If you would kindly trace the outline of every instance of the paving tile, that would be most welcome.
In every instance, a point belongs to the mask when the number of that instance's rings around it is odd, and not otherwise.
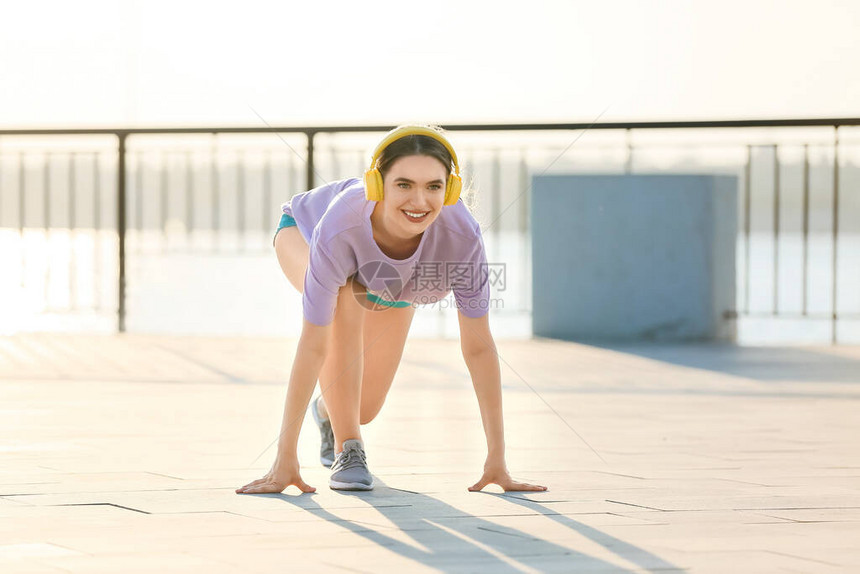
[[[26,559],[10,559],[8,560],[0,559],[0,571],[7,572],[11,572],[15,574],[55,574],[67,571],[60,568],[46,564],[40,563],[35,559],[30,558]]]
[[[503,365],[507,462],[514,477],[550,486],[545,493],[466,492],[480,476],[486,452],[477,405],[455,340],[410,340],[386,406],[373,424],[362,428],[377,489],[368,493],[338,493],[328,489],[328,471],[317,464],[318,435],[308,419],[298,446],[304,479],[319,488],[317,494],[235,495],[235,488],[262,476],[272,462],[295,339],[24,335],[0,339],[0,568],[0,572],[282,572],[286,571],[423,572],[860,572],[860,422],[855,415],[860,386],[849,383],[860,362],[860,347],[757,350],[705,345],[604,348],[548,340],[498,341],[499,351],[520,376]]]
[[[62,556],[69,556],[80,555],[80,552],[54,544],[42,543],[37,542],[35,543],[28,543],[6,544],[0,545],[0,560],[15,560],[35,558],[44,558]]]
[[[694,511],[659,511],[639,509],[633,507],[627,508],[615,506],[613,511],[620,515],[653,523],[669,525],[696,524],[722,523],[742,525],[747,524],[774,523],[786,522],[787,519],[756,511],[734,511],[716,510]]]
[[[860,522],[860,508],[838,508],[816,509],[771,510],[755,511],[752,513],[763,516],[769,516],[799,522]]]
[[[237,573],[242,571],[240,564],[230,564],[203,556],[197,556],[182,552],[171,553],[165,552],[154,554],[143,552],[135,552],[123,554],[108,553],[97,556],[65,557],[47,558],[40,560],[45,564],[56,567],[68,572],[102,574],[121,572],[147,573],[156,572],[183,573],[203,573],[216,571],[221,572]]]

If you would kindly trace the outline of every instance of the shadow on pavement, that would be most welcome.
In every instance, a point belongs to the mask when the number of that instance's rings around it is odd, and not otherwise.
[[[634,571],[541,538],[524,530],[500,525],[463,511],[431,496],[389,488],[376,477],[376,490],[369,492],[343,492],[339,495],[360,497],[425,550],[386,534],[392,527],[349,520],[321,507],[312,496],[292,496],[280,494],[277,498],[311,512],[403,557],[444,572],[475,571],[477,566],[482,571],[498,573],[521,572],[521,565],[541,571],[597,571],[630,572]],[[622,559],[636,565],[635,570],[648,569],[674,570],[679,568],[653,554],[594,528],[552,512],[536,502],[503,496],[507,500],[530,509],[570,529],[572,541],[575,533],[603,546]],[[415,512],[407,515],[403,510],[404,506],[411,506]],[[390,489],[397,492],[396,505],[389,494]],[[487,493],[475,493],[474,496],[487,496]]]
[[[803,348],[781,347],[745,347],[728,344],[691,343],[687,344],[644,344],[597,342],[588,342],[590,346],[630,354],[680,366],[707,370],[762,381],[784,381],[836,383],[860,383],[860,352],[857,359]]]

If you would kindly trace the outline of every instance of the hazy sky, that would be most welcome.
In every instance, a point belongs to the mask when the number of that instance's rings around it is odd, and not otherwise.
[[[601,121],[623,119],[860,116],[860,1],[582,1],[474,2],[246,1],[230,3],[137,1],[21,2],[3,1],[0,19],[0,126],[9,127],[88,125],[215,124],[260,125],[253,107],[271,124],[394,123],[416,120],[449,123],[457,121],[590,121],[608,107]]]

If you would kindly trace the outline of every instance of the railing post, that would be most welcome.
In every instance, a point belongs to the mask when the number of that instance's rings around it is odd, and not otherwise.
[[[102,190],[101,181],[101,169],[99,151],[93,155],[93,182],[94,186],[93,195],[93,203],[94,249],[94,263],[95,277],[100,278],[102,270],[102,256],[101,243],[102,239],[101,226],[101,194]],[[94,294],[94,308],[98,311],[102,311],[102,282],[97,279],[95,283]]]
[[[493,231],[493,244],[492,257],[496,259],[499,258],[501,250],[501,230],[503,223],[499,221],[503,214],[502,206],[501,179],[501,166],[500,149],[495,149],[493,155],[491,166],[491,212]]]
[[[118,142],[117,196],[117,221],[118,245],[118,333],[124,333],[126,329],[125,323],[126,313],[126,270],[125,251],[126,229],[126,144],[127,132],[117,132]]]
[[[315,131],[306,131],[307,143],[306,174],[306,189],[309,190],[315,187],[314,153],[314,141]]]
[[[744,249],[745,253],[744,262],[744,314],[749,316],[750,310],[750,274],[751,266],[750,262],[751,222],[751,199],[752,187],[751,183],[752,155],[752,146],[747,144],[747,159],[744,172]]]
[[[210,167],[212,207],[211,211],[212,221],[212,227],[211,234],[212,240],[211,244],[213,252],[218,252],[220,233],[220,196],[221,192],[218,141],[218,132],[212,131],[211,163]]]
[[[780,234],[780,196],[781,192],[780,181],[780,162],[779,158],[778,145],[773,145],[774,160],[773,207],[774,229],[774,251],[773,284],[773,307],[772,314],[775,316],[779,314],[779,258],[780,252],[779,248]]]
[[[838,314],[837,310],[838,264],[838,244],[839,222],[839,156],[838,152],[839,138],[839,125],[834,125],[834,168],[833,195],[834,193],[832,219],[833,238],[832,263],[833,268],[832,291],[832,325],[831,340],[832,344],[837,344],[837,326]]]
[[[52,153],[48,152],[43,159],[43,184],[42,188],[43,196],[43,208],[44,234],[46,243],[49,247],[51,243],[51,232],[52,228],[51,221],[51,175],[50,170]],[[45,284],[44,293],[44,299],[46,308],[51,309],[50,296],[50,286],[52,277],[50,260],[48,260],[44,272],[44,280]]]
[[[76,271],[76,265],[75,238],[77,222],[75,205],[76,201],[75,195],[76,179],[75,174],[76,152],[70,152],[68,160],[68,188],[67,192],[68,202],[68,207],[69,235],[71,242],[71,246],[69,250],[69,310],[76,310],[77,306]]]
[[[633,152],[632,133],[630,128],[626,128],[626,138],[627,156],[625,164],[625,174],[629,176],[632,172],[633,162]]]
[[[18,199],[19,211],[19,234],[21,249],[21,278],[20,285],[22,289],[26,287],[26,259],[25,238],[26,216],[26,186],[27,174],[25,166],[25,153],[19,151],[19,174],[18,178],[19,188],[19,195]]]
[[[803,235],[803,273],[802,296],[802,315],[806,316],[808,312],[808,251],[809,229],[809,197],[810,193],[809,180],[809,145],[805,143],[804,148],[803,183],[802,231]]]

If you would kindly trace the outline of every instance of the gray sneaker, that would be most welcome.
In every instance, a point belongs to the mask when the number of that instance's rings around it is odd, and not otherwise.
[[[309,405],[312,412],[313,418],[319,429],[321,437],[320,458],[321,464],[327,468],[330,468],[334,462],[334,439],[331,424],[329,419],[323,420],[320,416],[318,410],[318,404],[319,396]]]
[[[337,455],[336,461],[332,467],[332,474],[330,480],[330,488],[336,490],[371,490],[373,486],[373,479],[367,467],[366,456],[361,441],[356,439],[344,440],[343,451]]]

